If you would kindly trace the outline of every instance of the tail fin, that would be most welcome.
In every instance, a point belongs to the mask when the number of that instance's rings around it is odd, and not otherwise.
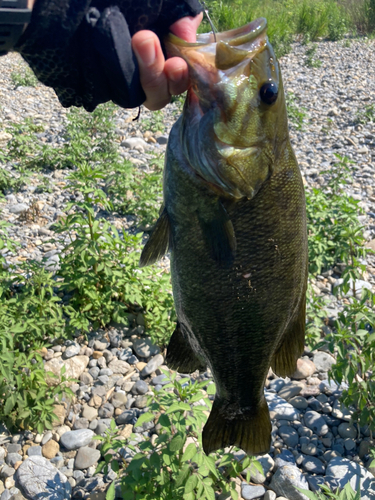
[[[228,402],[220,398],[216,397],[208,420],[203,430],[203,447],[206,454],[216,450],[224,448],[228,446],[235,445],[242,449],[249,455],[253,455],[268,452],[271,444],[271,425],[269,412],[266,400],[263,397],[257,409],[251,409],[244,411],[234,413],[231,409]]]

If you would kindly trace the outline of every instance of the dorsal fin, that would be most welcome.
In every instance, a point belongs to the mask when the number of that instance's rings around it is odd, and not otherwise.
[[[158,220],[142,252],[139,264],[141,268],[153,264],[162,258],[170,249],[170,224],[168,214],[165,207],[164,207]]]

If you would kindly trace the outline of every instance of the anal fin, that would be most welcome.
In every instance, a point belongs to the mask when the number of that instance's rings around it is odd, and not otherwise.
[[[253,455],[268,452],[271,445],[271,422],[267,402],[263,396],[257,408],[241,409],[233,410],[230,403],[217,396],[214,401],[212,409],[202,434],[204,452],[208,454],[219,449],[234,445],[239,447],[249,455]]]
[[[271,368],[275,374],[281,377],[291,376],[296,370],[297,359],[303,354],[305,341],[306,304],[305,295],[301,301],[300,308],[294,320],[288,325],[281,344],[275,354],[271,364]]]
[[[177,323],[176,328],[170,340],[167,350],[166,363],[168,367],[181,373],[191,373],[197,370],[204,371],[206,370],[206,364],[197,355],[192,349],[187,339],[185,339],[182,332],[180,323]]]
[[[164,207],[152,233],[142,252],[139,263],[140,267],[144,267],[153,264],[162,258],[170,249],[170,224],[168,214]]]

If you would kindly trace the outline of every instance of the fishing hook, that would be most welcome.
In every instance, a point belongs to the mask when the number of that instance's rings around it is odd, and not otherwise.
[[[211,19],[209,15],[208,8],[205,2],[206,1],[200,0],[199,1],[204,11],[211,28],[212,32],[214,37],[215,43],[217,42],[216,35],[217,30]]]

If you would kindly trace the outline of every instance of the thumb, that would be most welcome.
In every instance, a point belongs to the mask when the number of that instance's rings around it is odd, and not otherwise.
[[[194,17],[189,16],[180,19],[171,25],[170,29],[173,34],[186,41],[190,43],[196,42],[196,33],[197,29],[201,22],[203,17],[203,13],[201,13]]]

